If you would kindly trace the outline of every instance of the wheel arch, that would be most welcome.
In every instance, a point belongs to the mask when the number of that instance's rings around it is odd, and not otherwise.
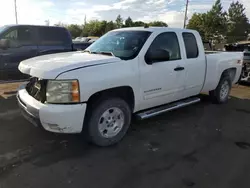
[[[225,69],[221,74],[219,78],[219,80],[217,84],[217,86],[220,80],[223,76],[228,75],[230,76],[232,83],[235,79],[237,69],[234,67],[230,67],[232,68]]]
[[[225,70],[224,70],[221,75],[219,79],[219,81],[215,89],[210,91],[209,92],[210,98],[211,96],[212,101],[218,104],[220,104],[224,103],[228,101],[228,97],[230,94],[230,90],[232,86],[232,84],[236,74],[236,69],[232,68],[230,68]],[[222,96],[220,95],[224,93],[225,93],[223,87],[225,78],[227,80],[229,80],[228,84],[228,89],[226,95]]]
[[[129,106],[129,108],[130,106],[132,113],[135,107],[135,95],[133,90],[131,86],[118,86],[120,87],[115,87],[103,90],[101,90],[92,94],[87,101],[87,109],[90,108],[92,108],[94,103],[98,103],[98,101],[106,99],[111,97],[115,97],[120,98],[127,102]]]
[[[216,82],[210,90],[211,90],[215,89],[218,85],[221,79],[224,75],[229,75],[231,79],[232,82],[232,84],[235,78],[237,69],[235,67],[231,67],[226,69],[225,69],[221,71],[220,72],[217,76],[217,78]]]

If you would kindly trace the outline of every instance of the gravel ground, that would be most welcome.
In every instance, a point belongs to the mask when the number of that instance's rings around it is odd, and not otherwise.
[[[18,110],[14,94],[18,84],[0,84],[0,188],[58,188],[77,188],[81,187],[94,188],[181,188],[189,187],[206,188],[249,188],[250,184],[250,86],[234,86],[230,101],[224,105],[216,105],[211,103],[206,95],[202,95],[202,102],[188,107],[164,114],[148,120],[133,122],[128,134],[118,145],[106,148],[101,148],[86,144],[80,135],[61,135],[49,133],[34,127],[23,119]]]

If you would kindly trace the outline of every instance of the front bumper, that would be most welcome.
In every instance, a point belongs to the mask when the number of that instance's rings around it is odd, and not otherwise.
[[[80,133],[82,130],[86,109],[86,103],[78,104],[50,104],[42,103],[38,101],[28,94],[25,88],[25,85],[22,85],[19,89],[17,93],[17,98],[19,106],[24,117],[35,126],[41,126],[46,130],[51,132],[62,133]]]

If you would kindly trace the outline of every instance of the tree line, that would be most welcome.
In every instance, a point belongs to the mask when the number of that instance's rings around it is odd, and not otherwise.
[[[160,21],[155,21],[148,23],[146,23],[142,21],[133,21],[130,16],[125,20],[120,16],[122,15],[118,15],[115,21],[109,21],[101,20],[103,21],[96,20],[92,20],[88,22],[87,23],[85,18],[85,23],[81,25],[75,24],[66,25],[62,23],[59,23],[55,25],[58,26],[63,26],[67,28],[71,34],[73,38],[79,37],[80,36],[84,37],[91,36],[96,36],[100,37],[101,36],[107,32],[114,29],[126,27],[136,27],[148,25],[149,26],[155,26],[168,27],[167,23]]]
[[[220,0],[217,0],[210,10],[205,13],[195,13],[189,21],[187,28],[192,29],[199,31],[202,37],[203,41],[208,41],[216,43],[232,43],[243,40],[247,40],[248,35],[250,32],[250,24],[248,19],[245,13],[245,6],[238,1],[231,3],[228,10],[224,11]]]

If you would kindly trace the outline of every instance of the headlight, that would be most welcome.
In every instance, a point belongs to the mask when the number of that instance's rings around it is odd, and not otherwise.
[[[73,103],[80,102],[80,93],[78,80],[49,80],[47,84],[46,98],[48,103]]]

